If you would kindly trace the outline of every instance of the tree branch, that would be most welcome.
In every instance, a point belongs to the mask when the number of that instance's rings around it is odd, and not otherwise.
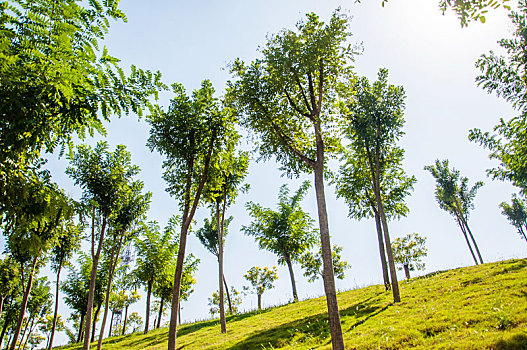
[[[290,68],[292,72],[298,87],[300,91],[307,109],[311,114],[312,112],[309,103],[302,86],[299,78],[296,71],[295,71],[293,67]]]

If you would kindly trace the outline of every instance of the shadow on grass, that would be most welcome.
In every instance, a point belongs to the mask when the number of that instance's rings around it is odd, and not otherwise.
[[[520,334],[516,334],[509,338],[500,340],[494,344],[495,345],[491,347],[491,349],[502,350],[523,350],[527,349],[527,335],[524,333]]]
[[[330,344],[330,331],[328,317],[328,313],[321,313],[298,320],[280,325],[276,327],[260,332],[254,332],[242,341],[230,347],[231,350],[238,350],[262,348],[264,349],[268,348],[272,349],[282,347],[288,345],[293,345],[310,341],[316,341],[317,344]],[[340,311],[341,317],[351,316],[360,319],[350,326],[347,330],[348,331],[365,322],[372,317],[387,309],[388,306],[383,307],[379,305],[380,301],[376,298],[384,292],[379,293]]]
[[[493,271],[492,276],[494,276],[504,274],[515,271],[520,270],[526,267],[527,265],[527,261],[526,259],[523,259],[519,260],[514,260],[501,262],[498,266],[507,265],[497,271]]]

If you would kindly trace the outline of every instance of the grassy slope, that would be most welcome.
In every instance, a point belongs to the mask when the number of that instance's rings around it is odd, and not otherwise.
[[[385,292],[381,285],[340,293],[338,297],[346,349],[527,349],[527,260],[510,260],[436,273],[400,284],[402,302],[395,305],[391,303],[391,292]],[[207,321],[181,326],[178,330],[177,347],[185,349],[271,349],[275,348],[298,349],[330,349],[329,328],[326,318],[326,304],[324,298],[318,298],[254,313],[234,316],[228,319],[226,335],[220,334],[218,320]],[[146,335],[138,333],[109,339],[104,342],[103,349],[129,350],[166,348],[167,328],[150,332]],[[68,347],[75,350],[81,347]]]

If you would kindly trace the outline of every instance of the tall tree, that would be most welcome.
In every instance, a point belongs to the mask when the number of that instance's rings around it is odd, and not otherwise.
[[[236,152],[236,147],[238,143],[239,137],[238,133],[234,131],[228,138],[228,142],[217,156],[211,166],[209,177],[210,178],[205,189],[204,195],[212,210],[216,217],[216,225],[217,237],[216,241],[217,247],[218,269],[220,324],[221,333],[226,333],[226,322],[224,306],[224,276],[223,272],[224,260],[224,242],[225,216],[226,210],[230,205],[234,204],[239,192],[248,190],[248,185],[242,184],[247,174],[249,158],[246,152]]]
[[[176,346],[177,322],[186,245],[188,231],[201,198],[204,186],[209,178],[211,160],[227,143],[228,139],[234,132],[234,117],[229,110],[221,107],[219,102],[214,96],[214,89],[208,80],[202,82],[201,88],[194,91],[191,97],[187,95],[182,85],[172,84],[174,95],[167,113],[158,107],[148,118],[151,127],[148,145],[152,150],[156,149],[167,159],[163,162],[164,172],[163,177],[168,184],[167,192],[179,200],[179,205],[182,212],[181,221],[181,229],[171,308],[171,316],[168,340],[168,350],[175,350]]]
[[[423,270],[425,266],[425,264],[421,262],[421,258],[427,256],[427,250],[425,246],[426,241],[426,237],[421,237],[416,233],[412,233],[400,238],[395,239],[392,244],[394,253],[394,258],[395,262],[401,265],[405,272],[406,279],[410,280],[410,271]]]
[[[448,160],[441,161],[436,160],[435,165],[425,166],[424,169],[429,171],[436,180],[436,188],[435,193],[439,206],[454,216],[463,234],[476,265],[479,264],[469,240],[469,235],[480,262],[483,262],[478,246],[472,233],[468,225],[468,221],[469,211],[474,208],[473,202],[478,190],[484,183],[480,181],[476,182],[472,188],[468,189],[468,178],[464,177],[460,177],[460,172],[454,168],[450,170]]]
[[[278,279],[277,270],[275,265],[271,270],[267,267],[262,268],[255,266],[250,269],[243,277],[250,283],[250,286],[245,286],[243,289],[257,295],[258,305],[258,310],[262,310],[262,295],[266,290],[274,288],[273,282]]]
[[[98,265],[106,235],[108,220],[113,213],[118,209],[121,199],[128,194],[126,190],[131,184],[135,175],[139,172],[139,168],[131,163],[131,155],[123,145],[118,145],[113,152],[109,151],[107,142],[98,142],[94,149],[86,145],[77,146],[77,152],[70,156],[70,165],[65,172],[83,189],[83,202],[91,206],[92,223],[91,232],[91,250],[92,266],[87,308],[86,325],[86,336],[84,340],[83,350],[88,350],[90,342],[89,336],[91,329],[93,303],[95,292],[96,278]],[[95,228],[96,218],[100,218],[102,226]]]
[[[58,315],[58,309],[60,285],[60,275],[63,267],[68,266],[74,253],[79,247],[83,227],[74,223],[73,220],[67,220],[62,223],[59,228],[59,232],[57,238],[57,244],[52,248],[50,261],[51,265],[51,269],[55,272],[56,276],[55,303],[52,325],[51,327],[47,349],[52,350],[54,338]]]
[[[324,271],[324,287],[327,300],[329,320],[333,349],[344,349],[332,263],[328,218],[324,190],[324,174],[327,158],[333,156],[339,145],[339,140],[334,128],[336,120],[335,105],[338,83],[345,75],[351,75],[351,68],[347,65],[353,57],[353,48],[346,42],[351,34],[348,29],[348,18],[337,10],[326,25],[314,14],[308,14],[307,19],[298,23],[296,31],[285,29],[269,38],[262,51],[263,57],[247,65],[238,59],[233,63],[231,70],[237,80],[229,83],[229,99],[240,115],[242,124],[252,130],[258,137],[256,145],[263,160],[273,157],[282,165],[281,169],[290,175],[308,172],[314,173]]]
[[[307,213],[302,210],[300,203],[305,196],[310,186],[309,182],[305,181],[297,191],[290,197],[287,185],[282,185],[280,189],[279,196],[278,211],[274,211],[249,201],[246,206],[253,221],[249,226],[243,226],[242,229],[246,235],[254,236],[260,248],[270,251],[278,256],[278,263],[287,265],[289,272],[291,281],[293,296],[293,301],[298,301],[298,296],[293,268],[293,263],[300,260],[301,255],[310,249],[316,244],[318,231],[312,226],[314,221]]]
[[[512,200],[512,204],[510,204],[503,202],[499,205],[502,209],[502,213],[515,228],[517,229],[520,236],[522,238],[527,242],[527,209],[526,211],[527,206],[524,200],[513,194]]]
[[[320,246],[316,255],[309,251],[305,253],[300,257],[299,261],[301,265],[304,270],[304,276],[308,278],[308,282],[313,282],[320,278],[323,278],[322,259],[321,260]],[[351,267],[346,261],[342,260],[342,256],[341,253],[343,248],[337,245],[333,245],[332,254],[334,273],[335,277],[341,280],[345,278],[345,271]]]
[[[400,302],[400,296],[387,221],[387,194],[390,189],[401,186],[404,191],[399,195],[395,204],[399,204],[407,192],[412,188],[415,178],[407,176],[401,167],[404,151],[396,145],[403,133],[404,117],[403,118],[405,93],[403,88],[388,83],[388,73],[387,69],[381,69],[378,74],[378,79],[372,85],[365,76],[344,86],[348,94],[347,103],[342,105],[346,120],[344,126],[344,133],[351,142],[351,146],[359,162],[359,168],[365,168],[369,170],[368,178],[370,180],[375,202],[375,206],[383,233],[387,256],[394,302]],[[382,184],[388,187],[383,191]],[[363,169],[358,171],[364,173]]]

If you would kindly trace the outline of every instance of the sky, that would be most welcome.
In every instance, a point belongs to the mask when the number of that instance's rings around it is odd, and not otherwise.
[[[486,177],[486,169],[497,165],[488,159],[488,151],[467,139],[470,128],[489,130],[502,118],[510,119],[515,113],[508,104],[476,86],[475,78],[478,73],[474,64],[480,55],[491,50],[500,51],[496,41],[510,35],[511,27],[504,11],[498,10],[488,14],[486,24],[474,23],[463,29],[453,13],[441,14],[436,1],[391,0],[382,8],[381,0],[345,1],[290,0],[144,1],[122,1],[121,8],[129,18],[127,23],[113,22],[105,43],[111,54],[121,59],[122,68],[133,64],[144,69],[161,70],[164,83],[181,82],[189,92],[199,87],[202,80],[210,79],[220,97],[229,78],[227,65],[238,57],[247,62],[260,57],[258,49],[265,44],[267,36],[284,28],[293,29],[296,22],[312,11],[326,21],[337,7],[341,7],[353,17],[350,26],[352,33],[351,43],[362,44],[363,52],[354,61],[355,73],[374,80],[380,67],[389,69],[389,83],[403,86],[407,92],[404,133],[399,145],[406,150],[404,165],[406,172],[418,178],[413,193],[406,201],[410,210],[408,217],[389,223],[391,240],[415,232],[427,238],[428,255],[424,260],[427,269],[419,274],[474,264],[455,220],[439,208],[434,196],[435,180],[423,167],[439,159],[446,159],[473,183],[481,179],[485,184],[478,193],[469,222],[485,262],[525,257],[527,246],[499,211],[499,202],[508,201],[515,190],[509,183],[494,181]],[[296,179],[288,179],[278,170],[279,165],[273,161],[256,163],[254,154],[246,181],[251,187],[249,192],[241,195],[226,214],[234,216],[225,245],[225,276],[229,285],[241,290],[246,283],[242,275],[253,266],[276,266],[277,257],[266,251],[261,251],[253,239],[244,235],[240,228],[251,223],[244,205],[249,200],[275,210],[280,186],[285,183],[294,192],[304,180],[314,181],[311,174],[305,174]],[[345,203],[334,196],[334,188],[327,183],[326,189],[331,241],[343,247],[342,257],[352,266],[343,281],[337,280],[338,290],[346,290],[383,282],[374,220],[349,220]],[[112,148],[123,143],[132,154],[132,161],[142,169],[139,177],[153,194],[148,219],[157,221],[164,227],[169,217],[179,213],[177,202],[165,191],[166,185],[162,179],[162,157],[145,146],[150,128],[143,117],[127,116],[107,124],[107,140]],[[182,306],[182,317],[185,322],[208,318],[208,301],[218,284],[216,259],[202,247],[195,236],[190,236],[186,249],[201,260],[196,277],[195,291]],[[262,296],[264,306],[286,303],[293,298],[286,266],[278,266],[279,279],[274,288]],[[55,181],[77,200],[82,193],[64,173],[68,160],[50,157],[49,165]],[[309,284],[296,264],[294,268],[300,299],[323,295],[322,280]],[[313,186],[301,204],[316,220],[317,214]],[[240,309],[255,309],[256,295],[246,295]],[[198,228],[209,211],[202,207],[195,216]],[[144,298],[132,307],[144,317]],[[161,95],[159,103],[166,108],[171,95],[167,92]],[[67,314],[67,306],[60,304],[61,312]],[[86,140],[92,145],[102,137]],[[250,149],[251,145],[243,141],[243,149]],[[61,334],[57,344],[67,342]],[[404,273],[399,271],[399,279],[404,278]]]

